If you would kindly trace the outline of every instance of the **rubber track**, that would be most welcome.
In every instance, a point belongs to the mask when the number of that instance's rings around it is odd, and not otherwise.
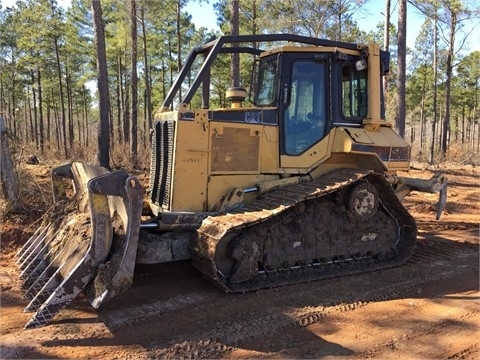
[[[197,238],[194,242],[192,260],[192,264],[198,269],[210,280],[227,292],[243,292],[314,280],[359,273],[387,268],[400,265],[411,256],[415,247],[416,237],[416,226],[413,218],[398,200],[393,190],[386,180],[383,174],[368,172],[362,172],[352,169],[339,169],[331,172],[313,181],[285,187],[270,193],[246,207],[242,212],[231,213],[207,218],[199,229]],[[325,264],[311,264],[272,271],[260,271],[254,279],[238,283],[231,283],[217,268],[215,264],[215,255],[216,245],[226,236],[236,231],[257,226],[269,219],[280,216],[287,210],[306,200],[317,199],[338,191],[361,180],[366,180],[374,185],[378,192],[381,206],[392,219],[397,222],[398,235],[398,243],[393,254],[382,257],[377,254],[368,258],[357,259],[349,258]]]

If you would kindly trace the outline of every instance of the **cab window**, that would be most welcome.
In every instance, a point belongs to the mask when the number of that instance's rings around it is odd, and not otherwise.
[[[352,120],[358,119],[366,117],[368,108],[367,107],[367,70],[357,71],[355,68],[354,64],[347,64],[342,67],[342,85],[341,89],[342,109],[342,115],[345,119]]]
[[[290,87],[288,90],[288,103],[283,113],[285,153],[289,155],[296,155],[300,154],[324,137],[325,132],[327,111],[326,106],[326,93],[325,64],[311,60],[297,60],[292,63]]]
[[[258,80],[257,95],[255,103],[258,106],[271,106],[275,105],[275,99],[276,77],[276,61],[269,60],[261,63],[258,70]]]

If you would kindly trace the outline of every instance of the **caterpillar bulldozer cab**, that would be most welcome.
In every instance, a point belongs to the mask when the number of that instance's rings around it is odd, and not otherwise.
[[[95,308],[129,288],[133,280],[135,265],[168,262],[187,259],[212,282],[225,291],[240,292],[386,268],[402,264],[415,251],[416,223],[399,201],[412,190],[440,192],[437,219],[446,203],[446,178],[440,173],[428,180],[399,177],[395,172],[409,169],[410,147],[385,120],[382,80],[389,68],[389,54],[374,44],[361,45],[283,34],[273,35],[223,36],[193,49],[155,117],[152,141],[150,181],[145,193],[137,178],[122,171],[111,172],[98,166],[79,163],[68,164],[51,170],[55,206],[44,218],[41,226],[19,252],[19,264],[27,298],[32,300],[25,310],[35,312],[26,327],[44,326],[82,291]],[[210,107],[214,64],[221,55],[235,53],[249,54],[253,58],[249,91],[242,88],[229,88],[226,95],[230,103],[229,107],[215,108]],[[66,197],[65,180],[72,180],[76,190],[74,197]],[[149,205],[147,210],[142,207],[144,194]],[[259,42],[268,49],[258,50]]]

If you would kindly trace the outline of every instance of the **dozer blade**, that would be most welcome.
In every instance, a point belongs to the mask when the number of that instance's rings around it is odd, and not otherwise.
[[[143,194],[143,190],[137,178],[133,177],[122,171],[110,172],[102,167],[78,163],[73,163],[52,170],[53,193],[55,202],[51,210],[44,215],[41,225],[18,253],[18,263],[26,299],[31,300],[24,311],[35,313],[25,327],[30,328],[47,325],[58,312],[72,302],[79,293],[87,288],[87,297],[94,307],[98,307],[104,301],[116,295],[130,286],[133,278]],[[75,193],[72,197],[67,198],[64,183],[65,178],[73,180]]]

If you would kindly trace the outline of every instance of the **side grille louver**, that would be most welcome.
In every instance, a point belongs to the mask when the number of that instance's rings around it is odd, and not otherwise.
[[[172,120],[157,122],[155,126],[152,147],[152,153],[150,179],[150,200],[155,204],[169,210],[170,194],[172,175],[173,151],[173,144],[175,124]]]

